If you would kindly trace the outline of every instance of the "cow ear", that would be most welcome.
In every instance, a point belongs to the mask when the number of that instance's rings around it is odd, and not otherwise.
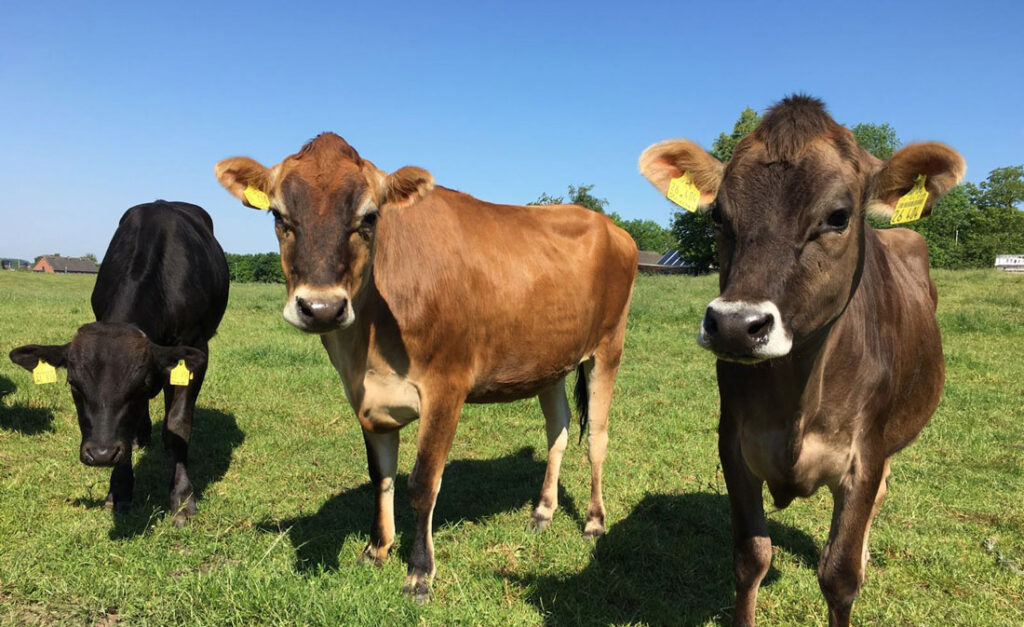
[[[708,207],[715,200],[722,178],[724,168],[723,164],[693,142],[685,139],[674,139],[660,142],[649,147],[641,154],[639,161],[639,170],[663,195],[667,195],[671,180],[681,177],[689,171],[693,182],[701,194],[697,206]]]
[[[151,345],[153,367],[158,373],[158,379],[161,385],[167,382],[172,370],[182,361],[191,374],[205,367],[207,360],[206,354],[195,348],[184,346],[174,346],[168,347],[156,345]]]
[[[383,196],[381,207],[386,208],[400,209],[411,205],[431,192],[434,187],[434,180],[431,174],[422,168],[411,166],[405,166],[385,176],[382,183],[383,189]]]
[[[29,371],[33,371],[41,360],[46,362],[55,367],[66,367],[69,344],[62,345],[26,345],[13,349],[9,354],[11,361]]]
[[[966,170],[966,163],[962,156],[949,146],[936,142],[922,142],[908,145],[897,152],[876,172],[872,180],[870,195],[867,208],[870,212],[886,218],[891,217],[899,199],[913,188],[918,175],[925,175],[925,186],[928,196],[922,215],[930,215],[934,203],[962,180]]]
[[[218,180],[227,191],[236,197],[246,206],[258,209],[269,209],[270,179],[270,170],[261,164],[248,157],[234,157],[221,161],[216,164],[214,171]]]

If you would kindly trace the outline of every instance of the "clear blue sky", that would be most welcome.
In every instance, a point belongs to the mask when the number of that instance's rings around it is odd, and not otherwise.
[[[968,159],[968,180],[981,181],[992,168],[1024,163],[1024,2],[775,2],[399,3],[395,2],[267,3],[94,3],[4,2],[0,14],[0,254],[30,259],[44,253],[102,255],[122,212],[132,205],[160,198],[200,203],[213,215],[219,240],[229,253],[277,250],[269,216],[241,207],[211,175],[215,161],[245,154],[272,166],[324,129],[337,132],[384,170],[411,164],[428,168],[439,183],[495,202],[526,203],[543,193],[563,194],[568,184],[590,183],[625,218],[650,218],[667,225],[673,210],[636,171],[637,156],[648,144],[670,137],[690,137],[706,147],[749,106],[762,110],[787,93],[802,91],[823,98],[841,123],[890,122],[904,142],[935,139],[950,143]]]

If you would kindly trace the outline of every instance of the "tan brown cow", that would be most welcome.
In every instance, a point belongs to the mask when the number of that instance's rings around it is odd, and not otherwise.
[[[570,412],[564,389],[565,376],[578,369],[576,394],[583,424],[589,415],[589,451],[593,483],[584,532],[592,537],[603,533],[605,513],[601,489],[602,464],[606,453],[608,411],[622,352],[626,320],[637,267],[637,249],[630,236],[601,214],[576,206],[534,207],[495,205],[434,184],[431,174],[420,168],[406,166],[390,174],[381,171],[336,134],[324,133],[271,169],[241,156],[218,163],[214,171],[221,183],[247,206],[268,205],[274,217],[288,293],[283,317],[302,331],[319,334],[363,429],[371,481],[376,492],[376,513],[363,559],[382,563],[394,541],[393,490],[400,428],[419,417],[418,451],[409,480],[409,497],[416,516],[415,537],[403,591],[423,601],[435,571],[430,521],[463,402],[498,402],[537,396],[546,419],[549,451],[547,471],[533,520],[544,529],[556,508],[559,467],[567,441]]]
[[[938,405],[944,380],[944,360],[935,316],[936,292],[928,273],[927,250],[922,236],[905,229],[875,230],[865,223],[865,210],[891,215],[898,199],[913,188],[917,175],[924,175],[929,194],[925,211],[964,176],[964,161],[953,149],[938,143],[911,144],[883,163],[858,146],[851,132],[834,122],[819,100],[793,95],[770,109],[757,129],[740,143],[726,166],[688,140],[669,140],[649,147],[640,158],[640,171],[664,194],[670,181],[689,171],[715,224],[720,262],[720,296],[710,303],[699,332],[699,343],[716,354],[720,399],[719,452],[731,502],[736,588],[735,625],[753,624],[757,589],[769,568],[772,553],[763,511],[762,489],[765,482],[778,508],[828,485],[834,496],[834,515],[817,573],[832,625],[848,625],[851,607],[865,576],[868,530],[885,492],[891,456],[915,439]]]

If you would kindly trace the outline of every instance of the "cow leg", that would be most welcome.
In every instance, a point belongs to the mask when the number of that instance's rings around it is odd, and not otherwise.
[[[206,365],[194,371],[194,377],[187,387],[164,385],[165,418],[162,432],[164,447],[171,469],[170,492],[170,511],[172,515],[172,524],[179,527],[184,526],[196,511],[193,487],[188,476],[187,469],[188,446],[190,441],[195,405],[205,377]],[[206,353],[206,346],[201,346],[201,350]]]
[[[723,416],[719,431],[719,454],[729,497],[733,546],[734,576],[736,592],[733,626],[752,626],[755,622],[755,611],[757,595],[760,584],[770,567],[772,555],[771,541],[768,535],[763,507],[762,491],[763,483],[749,471],[742,457],[738,433]]]
[[[367,454],[369,474],[375,495],[375,513],[370,534],[370,540],[360,558],[360,563],[373,563],[379,566],[385,561],[395,538],[394,505],[394,482],[397,470],[399,442],[399,433],[398,429],[385,433],[375,433],[364,430],[363,434]]]
[[[445,461],[452,444],[463,400],[455,399],[428,400],[423,408],[418,435],[418,448],[416,460],[408,481],[409,499],[415,514],[415,534],[405,582],[402,591],[419,603],[430,599],[430,583],[435,573],[435,567],[432,537],[432,516],[441,482]]]
[[[126,513],[130,508],[133,496],[134,482],[131,454],[129,453],[126,460],[115,465],[111,475],[109,489],[105,504],[105,509],[120,513]]]
[[[545,418],[548,449],[547,467],[539,501],[532,517],[533,525],[538,532],[547,528],[557,507],[558,480],[563,454],[568,442],[568,430],[571,417],[571,412],[565,392],[565,378],[540,392],[538,397]]]
[[[142,413],[136,427],[135,442],[138,447],[146,447],[151,444],[152,434],[152,425],[149,408],[149,403],[146,402]]]
[[[848,479],[833,488],[834,510],[828,541],[824,547],[818,568],[818,580],[828,606],[830,627],[849,626],[852,605],[864,580],[867,554],[867,542],[868,530],[885,494],[885,475],[889,465],[886,461],[880,464],[862,464],[860,473],[852,471]]]
[[[588,451],[592,477],[590,498],[584,530],[584,537],[595,538],[605,534],[605,511],[602,494],[602,473],[607,451],[608,439],[607,428],[614,384],[618,369],[619,360],[617,355],[614,359],[602,359],[597,357],[590,363],[584,363],[584,375],[587,381],[588,399]]]

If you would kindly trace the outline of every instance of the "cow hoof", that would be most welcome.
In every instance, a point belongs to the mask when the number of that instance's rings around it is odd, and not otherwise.
[[[130,510],[132,501],[130,499],[126,500],[115,500],[112,494],[108,494],[107,498],[104,504],[105,511],[120,514],[127,514]]]
[[[596,540],[605,534],[605,530],[604,526],[593,522],[587,524],[583,534],[584,538],[590,540]]]
[[[172,515],[171,521],[174,526],[180,528],[186,526],[190,520],[196,513],[196,506],[194,500],[190,498],[186,502],[174,508],[173,502],[171,511]]]
[[[430,601],[431,597],[430,584],[424,579],[411,574],[402,589],[403,594],[410,597],[416,604],[422,604]]]
[[[126,514],[130,512],[131,506],[131,501],[119,501],[115,502],[109,500],[104,503],[104,510],[117,514]]]
[[[382,567],[387,557],[387,552],[368,544],[364,549],[357,561],[359,565],[371,565],[378,568]]]
[[[528,526],[528,530],[534,533],[542,533],[550,527],[551,523],[551,518],[534,514]]]

